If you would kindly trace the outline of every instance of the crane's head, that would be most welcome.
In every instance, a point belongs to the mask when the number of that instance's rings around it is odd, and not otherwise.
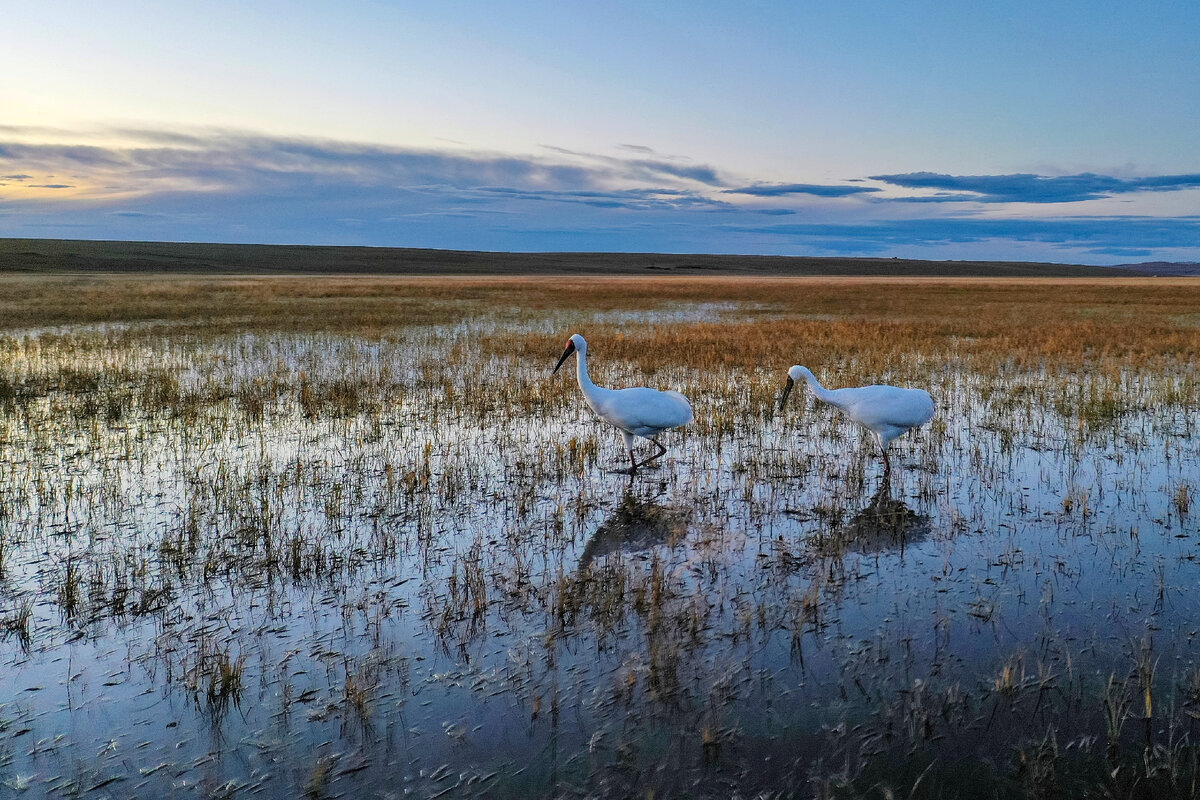
[[[785,386],[779,401],[779,410],[782,411],[789,395],[790,395],[796,381],[802,379],[804,375],[805,368],[799,365],[795,365],[788,370],[787,379]]]
[[[573,334],[568,341],[567,345],[552,374],[555,374],[569,356],[576,352],[586,352],[586,342],[582,336],[578,334]]]

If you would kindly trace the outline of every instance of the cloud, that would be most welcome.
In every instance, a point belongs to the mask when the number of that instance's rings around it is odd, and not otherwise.
[[[634,210],[661,209],[676,209],[702,207],[727,207],[731,205],[702,195],[671,189],[636,189],[606,192],[598,191],[532,191],[501,187],[481,187],[479,192],[526,200],[574,203],[605,208],[620,208]]]
[[[27,184],[28,188],[57,189],[66,189],[73,188],[73,186],[69,184]]]
[[[691,166],[662,161],[640,160],[628,162],[629,166],[652,175],[667,175],[699,182],[713,186],[722,186],[723,182],[714,168],[706,166]]]
[[[0,163],[11,162],[29,166],[40,171],[47,169],[65,169],[81,167],[119,167],[128,164],[128,159],[119,152],[101,146],[12,143],[0,143]]]
[[[644,179],[656,176],[670,176],[713,186],[724,186],[725,182],[714,167],[706,165],[693,165],[690,158],[679,156],[665,156],[648,147],[636,145],[619,145],[618,148],[644,155],[656,155],[655,159],[628,160],[609,156],[572,150],[552,145],[542,144],[541,148],[554,153],[581,159],[619,171],[628,172],[630,176]]]
[[[1165,218],[1141,217],[1072,217],[1049,219],[988,219],[959,217],[897,220],[849,224],[831,223],[791,223],[735,227],[738,232],[797,238],[837,251],[865,248],[882,251],[898,246],[931,246],[999,241],[1047,244],[1059,248],[1080,248],[1093,253],[1104,253],[1106,249],[1194,248],[1200,246],[1200,216]]]
[[[958,176],[929,172],[915,172],[906,174],[876,175],[870,179],[906,188],[947,190],[946,193],[906,199],[921,202],[990,202],[1064,203],[1105,198],[1118,194],[1147,191],[1173,191],[1200,187],[1200,174],[1189,174],[1125,179],[1090,173],[1051,177],[1029,174]]]
[[[856,186],[802,184],[757,184],[751,186],[726,190],[726,193],[732,193],[763,197],[777,197],[798,194],[803,194],[824,197],[842,197],[865,193],[881,191],[876,187]]]
[[[1144,248],[1116,247],[1101,247],[1088,250],[1089,253],[1112,256],[1118,256],[1124,258],[1144,257],[1152,255],[1154,251]]]
[[[278,189],[290,190],[303,183],[396,187],[403,190],[425,187],[447,187],[466,190],[497,185],[528,192],[610,190],[655,181],[670,189],[684,189],[696,183],[715,186],[723,183],[713,167],[656,159],[625,159],[557,151],[574,159],[555,159],[505,154],[402,148],[331,141],[272,137],[216,132],[205,135],[182,132],[121,130],[119,135],[140,138],[138,145],[91,145],[13,142],[0,142],[0,166],[18,166],[23,179],[56,171],[76,173],[106,187],[111,194],[148,193],[173,188],[218,191]]]
[[[1100,193],[1166,191],[1200,185],[1200,177],[1184,175],[1126,179],[1079,175],[1070,187],[1062,179],[1033,176],[948,176],[931,172],[877,177],[895,187],[922,189],[921,206],[852,177],[839,184],[755,183],[716,166],[662,154],[640,145],[617,146],[624,156],[600,155],[547,146],[534,155],[471,151],[460,148],[413,148],[224,131],[118,130],[106,141],[91,132],[73,139],[6,137],[0,125],[0,170],[13,184],[3,191],[4,234],[103,238],[378,245],[493,250],[589,250],[803,254],[881,254],[936,258],[1033,258],[1042,260],[1112,262],[1132,252],[1162,260],[1194,259],[1200,245],[1200,217],[1012,218],[1023,212],[994,206],[972,208],[970,214],[937,203],[967,199],[998,203],[1037,196],[1048,202]],[[25,192],[29,185],[62,187],[57,191]],[[989,212],[1003,210],[1006,219],[988,219]],[[856,196],[872,202],[839,202]]]

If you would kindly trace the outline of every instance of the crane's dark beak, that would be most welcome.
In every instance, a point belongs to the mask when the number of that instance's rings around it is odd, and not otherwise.
[[[556,374],[558,370],[567,359],[571,355],[576,351],[576,348],[573,342],[569,342],[561,357],[556,365],[552,374]]]
[[[794,387],[794,380],[789,376],[779,401],[779,410],[782,411],[789,395]]]

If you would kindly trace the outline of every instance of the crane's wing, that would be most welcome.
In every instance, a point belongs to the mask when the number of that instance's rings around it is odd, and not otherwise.
[[[637,387],[613,391],[596,410],[600,415],[616,426],[640,436],[652,436],[664,430],[690,423],[694,417],[690,403],[684,395],[673,391],[663,391],[642,387]]]

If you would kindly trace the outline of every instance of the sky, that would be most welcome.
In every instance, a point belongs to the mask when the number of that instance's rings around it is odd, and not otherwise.
[[[633,251],[1028,260],[1095,264],[1200,260],[1200,4],[1176,2],[805,2],[465,2],[45,2],[1,2],[4,21],[0,51],[0,237],[361,245],[521,251]]]

